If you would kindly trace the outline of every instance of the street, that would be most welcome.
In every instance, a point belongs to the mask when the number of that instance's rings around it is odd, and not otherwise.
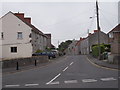
[[[105,68],[98,67],[91,63],[90,62],[86,55],[75,55],[71,56],[66,56],[60,60],[56,61],[57,62],[50,63],[46,66],[44,66],[33,69],[23,71],[9,74],[4,74],[2,78],[3,86],[3,88],[118,88],[118,71],[109,69],[105,69]]]

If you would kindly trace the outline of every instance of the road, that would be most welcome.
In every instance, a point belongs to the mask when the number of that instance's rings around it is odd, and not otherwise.
[[[76,55],[74,56],[66,56],[60,60],[56,61],[57,62],[50,63],[46,66],[44,66],[37,68],[29,70],[21,71],[23,72],[18,72],[16,73],[3,75],[2,80],[3,84],[3,88],[118,88],[118,71],[108,69],[100,68],[102,67],[97,67],[89,62],[89,59],[84,55]]]

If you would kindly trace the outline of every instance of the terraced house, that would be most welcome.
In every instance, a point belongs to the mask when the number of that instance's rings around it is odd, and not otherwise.
[[[0,48],[1,52],[0,57],[1,58],[4,60],[5,59],[18,58],[31,57],[32,55],[32,53],[34,53],[38,50],[44,50],[48,47],[51,47],[51,34],[49,34],[49,37],[42,32],[33,25],[31,23],[31,18],[29,17],[24,17],[24,13],[16,13],[8,12],[7,14],[0,18],[0,26],[1,24],[0,32],[1,36],[0,34]]]

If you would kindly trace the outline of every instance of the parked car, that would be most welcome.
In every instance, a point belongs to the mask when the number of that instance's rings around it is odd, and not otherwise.
[[[38,56],[42,55],[42,53],[33,53],[32,56]]]
[[[56,54],[53,52],[43,52],[41,53],[35,53],[31,55],[34,56],[44,56],[42,55],[48,56],[49,60],[52,56],[52,58],[56,58]]]

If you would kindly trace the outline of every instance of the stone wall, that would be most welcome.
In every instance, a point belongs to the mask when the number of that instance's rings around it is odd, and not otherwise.
[[[37,64],[44,63],[49,61],[48,58],[48,56],[33,56],[35,57],[25,58],[13,59],[1,61],[2,63],[2,68],[12,68],[17,66],[17,61],[19,66],[19,67],[24,66],[31,65],[35,65],[35,59],[37,63]]]

